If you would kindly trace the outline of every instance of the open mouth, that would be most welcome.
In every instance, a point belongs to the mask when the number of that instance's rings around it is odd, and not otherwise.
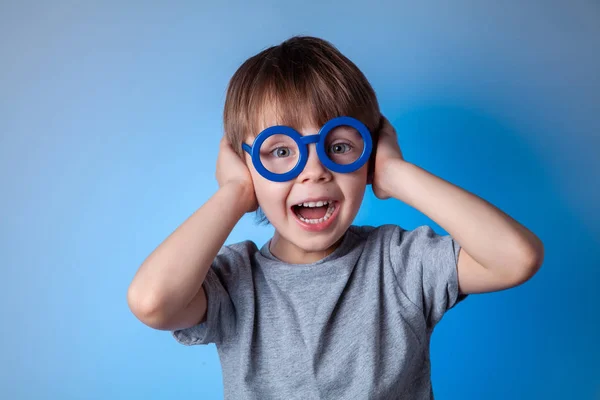
[[[320,224],[329,220],[333,215],[336,209],[336,202],[331,200],[324,200],[322,201],[303,203],[292,206],[292,210],[298,219],[307,224],[314,224],[312,225]]]

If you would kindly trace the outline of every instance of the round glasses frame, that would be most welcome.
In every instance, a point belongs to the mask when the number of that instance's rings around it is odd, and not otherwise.
[[[366,126],[358,120],[352,117],[342,116],[330,120],[314,135],[303,136],[291,127],[279,125],[266,128],[256,137],[251,146],[243,142],[242,146],[243,150],[250,154],[255,169],[266,179],[277,182],[283,182],[291,180],[297,177],[303,171],[308,159],[308,144],[315,143],[318,156],[320,161],[325,167],[334,172],[343,173],[351,173],[361,168],[369,159],[372,149],[372,140],[370,132]],[[274,173],[265,168],[260,159],[260,147],[268,138],[277,134],[283,134],[288,136],[296,142],[300,155],[297,163],[290,171],[280,174]],[[338,164],[332,161],[328,156],[325,148],[326,138],[329,132],[339,126],[349,126],[357,130],[361,136],[364,144],[362,152],[358,159],[349,164]]]

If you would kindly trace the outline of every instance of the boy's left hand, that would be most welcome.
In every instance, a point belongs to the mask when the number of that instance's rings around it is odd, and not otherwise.
[[[376,155],[372,181],[372,189],[376,197],[380,199],[387,199],[392,197],[388,188],[388,183],[393,177],[387,172],[388,166],[396,162],[406,162],[403,157],[402,152],[398,143],[396,131],[387,119],[382,114],[378,136],[378,141],[376,144]]]

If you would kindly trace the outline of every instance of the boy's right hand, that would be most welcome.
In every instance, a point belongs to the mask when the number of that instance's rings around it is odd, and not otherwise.
[[[258,208],[258,204],[255,193],[252,178],[249,170],[245,163],[233,149],[228,139],[224,136],[220,141],[219,152],[217,161],[216,178],[220,187],[230,184],[242,185],[247,193],[242,200],[248,201],[248,207],[246,212],[250,212],[254,211]]]

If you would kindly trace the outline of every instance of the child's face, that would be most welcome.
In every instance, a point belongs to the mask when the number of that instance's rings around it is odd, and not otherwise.
[[[262,210],[276,231],[271,243],[270,250],[278,258],[289,263],[302,264],[316,261],[331,253],[354,219],[359,209],[365,192],[367,180],[368,163],[353,173],[335,173],[323,166],[318,157],[315,144],[309,144],[308,149],[308,160],[304,169],[296,178],[285,182],[276,182],[266,179],[258,173],[251,160],[250,156],[246,153],[246,163],[251,173],[258,202]],[[310,126],[298,131],[304,136],[317,133],[321,127]],[[245,142],[250,145],[255,138],[248,137]],[[314,207],[298,207],[299,203]],[[329,202],[320,207],[321,202]]]

